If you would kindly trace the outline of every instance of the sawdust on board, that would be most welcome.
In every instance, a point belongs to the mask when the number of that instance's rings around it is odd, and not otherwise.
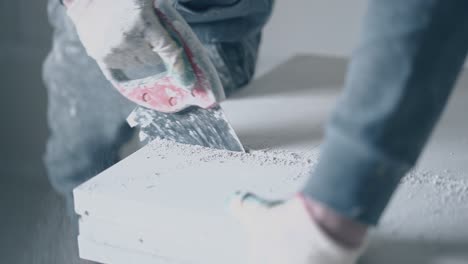
[[[408,175],[401,180],[402,184],[406,185],[422,187],[425,186],[431,189],[431,193],[428,193],[429,198],[441,199],[442,202],[449,202],[449,200],[456,200],[463,203],[468,202],[468,181],[453,176],[451,171],[447,169],[437,173],[433,171],[418,169],[414,169],[408,173]],[[409,199],[413,198],[414,193],[409,193]]]
[[[217,160],[221,162],[236,160],[246,163],[250,163],[258,165],[302,166],[309,168],[314,166],[317,161],[318,151],[312,151],[301,153],[297,153],[284,150],[247,150],[247,152],[237,152],[214,149],[193,145],[179,144],[171,141],[163,140],[156,140],[148,145],[148,154],[147,158],[149,158],[156,153],[161,159],[174,155],[183,155],[185,162],[194,165],[194,163],[201,163],[215,161]]]

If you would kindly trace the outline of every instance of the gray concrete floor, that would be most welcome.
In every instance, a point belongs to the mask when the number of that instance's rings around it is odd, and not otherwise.
[[[464,72],[462,77],[440,124],[414,173],[406,180],[395,196],[379,228],[374,234],[370,250],[363,259],[363,263],[418,263],[447,264],[468,263],[468,229],[465,224],[468,217],[468,189],[464,189],[468,184],[468,122],[466,118],[468,98],[468,73]],[[246,144],[256,148],[282,148],[301,151],[317,147],[322,136],[323,123],[339,92],[347,62],[341,59],[313,56],[301,56],[288,61],[277,67],[269,62],[262,66],[261,74],[253,85],[224,105],[241,138]],[[63,200],[51,190],[39,161],[27,166],[21,169],[2,171],[0,182],[0,263],[44,264],[87,263],[78,261],[75,240],[64,210]],[[280,96],[287,105],[294,106],[300,116],[302,107],[314,107],[316,113],[308,116],[310,124],[293,119],[263,123],[263,129],[249,129],[248,124],[255,120],[262,120],[266,116],[280,114],[280,108],[274,113],[262,111],[260,106],[275,104]],[[250,121],[246,121],[246,113],[232,111],[239,108],[238,104],[250,103],[255,106],[256,112],[248,111]],[[312,101],[303,100],[303,92],[315,94]],[[301,67],[308,67],[309,71],[301,71]]]
[[[17,23],[20,17],[32,15],[38,22],[33,29],[37,31],[33,37],[21,37],[27,44],[18,41],[13,44],[7,45],[10,40],[0,37],[0,73],[2,96],[0,100],[0,249],[0,263],[17,264],[63,264],[88,263],[79,260],[76,249],[76,242],[72,235],[72,229],[65,214],[63,201],[51,188],[48,183],[41,159],[47,134],[46,113],[46,93],[42,84],[41,71],[41,65],[49,48],[48,44],[39,40],[49,38],[49,31],[45,30],[47,22],[44,15],[45,11],[45,1],[41,0],[31,6],[23,0],[19,5],[26,7],[21,9],[20,15],[12,13],[6,16],[0,15],[0,20],[7,19],[2,25],[13,30],[17,26],[22,25],[25,29],[29,29],[30,25],[26,23]],[[5,8],[0,8],[1,12],[8,11],[7,7],[13,7],[12,2],[0,1]],[[16,19],[8,22],[8,16]],[[29,12],[38,12],[35,16]],[[32,39],[37,42],[28,43]]]
[[[0,263],[35,264],[69,264],[88,263],[79,260],[76,249],[76,242],[72,234],[72,228],[65,214],[64,201],[56,194],[55,194],[47,183],[45,175],[39,171],[35,176],[40,176],[43,182],[39,183],[28,182],[21,179],[15,181],[15,178],[23,178],[25,177],[14,175],[2,175],[3,182],[0,182],[0,206],[1,210],[0,227]],[[5,180],[9,176],[11,180]]]

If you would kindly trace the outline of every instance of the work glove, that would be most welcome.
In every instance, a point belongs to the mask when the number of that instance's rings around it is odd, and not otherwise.
[[[285,202],[275,202],[264,200],[252,194],[239,193],[235,195],[231,201],[230,209],[232,213],[240,222],[243,225],[248,236],[249,246],[249,264],[355,264],[358,258],[363,251],[364,246],[356,249],[348,249],[341,246],[327,236],[313,219],[308,212],[304,200],[299,196]]]
[[[75,25],[79,37],[89,56],[95,59],[105,76],[110,80],[115,78],[113,70],[129,69],[136,68],[141,69],[144,65],[153,66],[156,60],[161,61],[172,78],[177,81],[179,86],[190,91],[195,83],[195,75],[181,45],[165,28],[156,15],[153,5],[154,0],[65,0],[64,3],[67,8],[67,13]]]

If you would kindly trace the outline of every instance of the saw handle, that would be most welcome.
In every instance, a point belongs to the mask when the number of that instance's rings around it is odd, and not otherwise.
[[[142,106],[166,113],[173,113],[181,111],[190,106],[198,106],[204,108],[208,108],[216,104],[216,100],[210,92],[199,85],[197,85],[190,91],[183,89],[165,72],[155,75],[138,79],[131,79],[120,69],[111,69],[102,65],[101,69],[108,80],[112,82],[113,86],[117,88],[120,93],[132,101]]]
[[[128,76],[123,69],[113,69],[103,64],[99,66],[108,80],[126,97],[132,101],[142,106],[166,113],[173,113],[181,111],[190,106],[198,106],[204,108],[208,108],[216,105],[217,101],[224,98],[224,93],[218,77],[216,71],[203,50],[192,50],[192,48],[202,45],[180,15],[171,5],[168,1],[160,0],[155,0],[154,5],[155,15],[159,18],[160,22],[172,36],[181,46],[195,75],[195,84],[191,90],[183,89],[180,85],[168,72],[167,69],[157,74],[150,74],[146,77],[133,79]],[[213,87],[216,87],[217,94],[213,94]],[[195,56],[200,56],[199,61]],[[178,26],[171,24],[176,22]]]

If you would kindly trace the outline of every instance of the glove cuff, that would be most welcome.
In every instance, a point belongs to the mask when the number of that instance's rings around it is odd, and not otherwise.
[[[286,205],[289,209],[290,216],[294,216],[297,220],[297,224],[303,226],[304,235],[309,240],[305,241],[305,247],[309,249],[308,259],[313,263],[342,264],[354,264],[367,247],[367,240],[360,247],[353,249],[349,249],[342,246],[330,238],[318,224],[310,215],[305,207],[306,206],[300,196],[297,197],[289,201],[289,205]]]

